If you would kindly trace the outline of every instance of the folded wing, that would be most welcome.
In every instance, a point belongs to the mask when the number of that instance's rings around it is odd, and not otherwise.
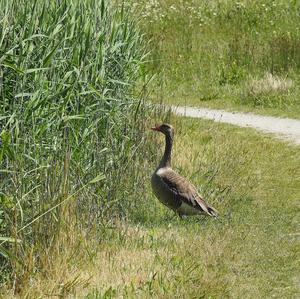
[[[198,193],[196,187],[189,182],[184,178],[171,169],[170,170],[163,172],[160,176],[163,182],[167,186],[169,190],[178,201],[178,199],[193,208],[206,213],[211,216],[215,217],[219,214],[217,211],[206,203]]]

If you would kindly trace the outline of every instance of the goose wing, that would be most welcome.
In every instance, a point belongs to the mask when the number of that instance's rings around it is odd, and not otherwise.
[[[218,214],[216,210],[208,205],[198,193],[196,187],[189,182],[183,177],[171,169],[163,172],[160,176],[164,184],[166,184],[170,192],[172,192],[174,197],[178,199],[192,207],[198,210],[205,212],[211,216],[216,217]]]

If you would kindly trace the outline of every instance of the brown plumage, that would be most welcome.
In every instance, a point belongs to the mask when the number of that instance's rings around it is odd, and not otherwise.
[[[208,205],[198,193],[196,187],[189,182],[177,173],[171,168],[171,157],[172,145],[174,134],[174,130],[172,126],[164,123],[151,129],[165,134],[165,149],[164,154],[158,166],[152,176],[151,181],[153,191],[156,197],[165,205],[173,210],[181,216],[184,215],[194,215],[202,213],[205,213],[213,217],[217,217],[218,213],[214,208]]]

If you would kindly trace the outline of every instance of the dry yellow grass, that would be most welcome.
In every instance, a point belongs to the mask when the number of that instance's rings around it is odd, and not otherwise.
[[[294,82],[290,79],[283,77],[277,76],[270,73],[266,73],[263,78],[259,79],[255,78],[250,79],[246,84],[245,88],[245,92],[251,95],[252,96],[260,96],[275,92],[279,93],[286,92],[294,86]]]
[[[7,298],[43,298],[47,297],[70,298],[83,298],[94,289],[100,291],[116,290],[119,295],[129,293],[151,298],[150,294],[160,297],[164,296],[163,284],[168,289],[169,299],[174,290],[182,296],[192,292],[192,285],[200,278],[202,283],[215,288],[214,283],[215,279],[215,271],[222,256],[222,252],[228,244],[225,235],[216,242],[213,237],[200,235],[200,230],[197,236],[190,232],[187,227],[170,225],[166,227],[149,229],[141,226],[132,226],[124,223],[116,228],[117,233],[123,240],[119,245],[115,235],[110,241],[96,245],[93,249],[93,258],[89,257],[88,251],[82,245],[75,257],[73,252],[65,252],[56,255],[51,252],[51,265],[46,274],[38,273],[31,278],[27,286],[16,296],[7,294]],[[187,291],[180,285],[184,282],[190,286],[191,290]],[[152,284],[153,292],[148,293],[150,284]]]

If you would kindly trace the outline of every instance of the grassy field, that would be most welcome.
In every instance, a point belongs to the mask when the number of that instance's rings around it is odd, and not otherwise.
[[[142,17],[139,29],[135,20],[121,5],[117,11],[102,0],[49,2],[25,1],[1,1],[0,54],[1,104],[0,181],[0,298],[87,298],[296,298],[300,297],[299,216],[300,182],[300,148],[247,129],[196,119],[180,118],[161,111],[148,111],[144,101],[149,89],[145,84],[155,72],[149,96],[154,102],[228,108],[299,117],[299,53],[298,1],[275,1],[211,1],[207,4],[191,0],[183,2],[167,1],[128,2],[132,11]],[[212,205],[220,212],[220,218],[195,217],[179,219],[153,196],[150,187],[150,177],[163,152],[163,137],[149,130],[156,121],[167,121],[174,125],[176,131],[173,160],[174,168],[191,180]],[[152,52],[147,56],[146,44]],[[151,62],[145,67],[146,58]]]
[[[98,279],[94,280],[96,290],[85,298],[100,298],[106,292],[119,296],[131,297],[190,298],[296,298],[300,295],[299,284],[300,248],[298,226],[300,187],[300,168],[299,149],[260,135],[251,130],[245,130],[204,121],[189,119],[171,119],[177,129],[173,163],[178,170],[197,184],[202,192],[221,212],[220,220],[205,219],[171,220],[172,214],[155,202],[155,198],[148,193],[141,201],[146,202],[151,208],[146,220],[124,225],[116,234],[118,240],[104,245],[104,253],[113,257],[106,268],[106,261],[101,251],[99,262],[106,269],[100,277],[111,277],[99,288]],[[107,268],[113,271],[116,277],[106,272]]]
[[[146,35],[151,41],[153,63],[152,68],[157,75],[153,89],[152,101],[169,104],[188,105],[251,111],[300,118],[300,91],[299,87],[300,79],[300,32],[299,21],[300,5],[298,1],[224,1],[220,0],[208,1],[168,1],[143,1],[135,2],[132,6],[134,10],[139,12],[142,17]]]
[[[181,220],[175,217],[152,196],[148,185],[140,199],[136,214],[132,214],[127,222],[115,222],[114,226],[103,230],[100,239],[96,242],[93,233],[78,239],[78,249],[58,256],[46,277],[38,272],[21,294],[22,298],[44,297],[52,295],[94,299],[102,298],[208,298],[296,298],[300,295],[299,284],[300,250],[298,226],[300,187],[300,168],[299,149],[260,135],[252,130],[239,129],[232,126],[216,124],[208,121],[171,118],[176,128],[176,137],[173,161],[175,168],[192,180],[219,211],[221,215],[219,219],[193,218]],[[148,175],[150,166],[144,164]],[[156,152],[155,161],[159,158]]]

